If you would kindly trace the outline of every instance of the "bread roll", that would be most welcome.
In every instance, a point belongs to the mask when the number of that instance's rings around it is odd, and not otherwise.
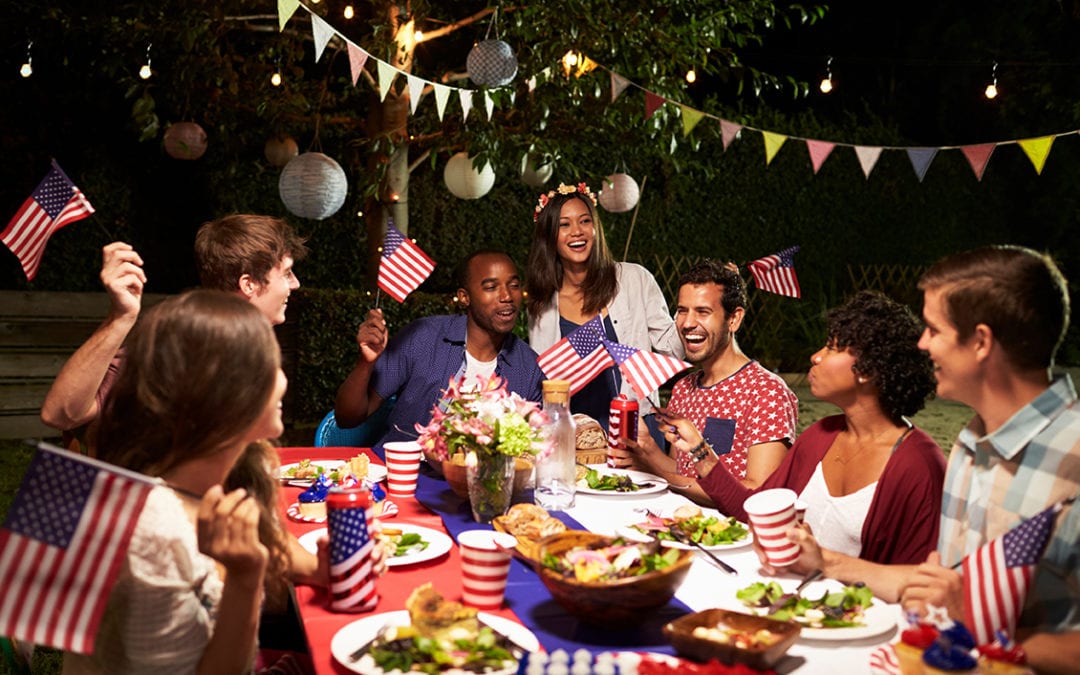
[[[576,426],[576,447],[580,450],[596,450],[605,449],[608,443],[606,435],[601,425],[594,419],[581,413],[573,415]]]

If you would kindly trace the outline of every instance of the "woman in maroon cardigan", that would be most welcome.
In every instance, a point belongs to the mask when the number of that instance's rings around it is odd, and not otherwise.
[[[746,488],[726,470],[712,470],[699,482],[721,511],[745,521],[744,500],[756,491],[781,487],[793,489],[807,505],[805,520],[822,546],[878,563],[920,563],[936,547],[945,463],[942,451],[934,441],[905,418],[921,409],[935,387],[930,359],[916,347],[922,327],[910,310],[879,293],[863,290],[840,307],[827,312],[828,338],[825,346],[812,356],[808,380],[813,396],[837,406],[844,413],[819,420],[800,435],[777,470],[756,490]],[[700,433],[684,420],[661,417],[669,442],[692,451],[707,450]]]

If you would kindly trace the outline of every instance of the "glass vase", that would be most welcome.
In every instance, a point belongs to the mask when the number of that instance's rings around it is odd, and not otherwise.
[[[476,462],[467,462],[467,482],[469,498],[474,520],[479,523],[489,523],[496,517],[504,514],[509,508],[513,492],[514,470],[514,458],[497,452],[476,451]]]

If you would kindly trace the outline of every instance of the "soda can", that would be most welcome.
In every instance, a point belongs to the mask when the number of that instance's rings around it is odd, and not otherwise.
[[[349,612],[359,612],[373,610],[379,599],[376,586],[377,576],[373,568],[372,554],[376,541],[374,526],[374,500],[370,491],[361,484],[349,487],[335,487],[330,489],[327,498],[327,510],[330,547],[330,600],[329,607],[332,611]]]
[[[611,401],[609,412],[608,439],[609,448],[608,459],[608,465],[613,467],[614,461],[610,451],[618,448],[619,440],[627,438],[636,441],[637,437],[639,406],[637,401],[628,399],[621,395]]]

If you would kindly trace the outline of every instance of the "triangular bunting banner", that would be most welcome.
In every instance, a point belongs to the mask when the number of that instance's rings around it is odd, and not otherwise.
[[[645,91],[645,115],[646,119],[650,119],[657,109],[667,101],[665,99],[649,91]]]
[[[766,165],[769,165],[776,154],[785,142],[787,140],[787,136],[779,134],[773,132],[763,131],[766,155]]]
[[[882,147],[854,146],[854,150],[858,158],[860,165],[864,172],[865,177],[868,179],[870,174],[877,162],[882,151]]]
[[[407,74],[407,82],[410,99],[411,114],[415,114],[421,98],[425,84],[425,80],[411,74]]]
[[[703,112],[684,105],[680,105],[683,124],[683,135],[684,137],[690,134],[694,128],[704,116]]]
[[[537,79],[535,75],[527,80],[527,87],[529,92],[531,93],[535,91],[537,84]]]
[[[587,56],[582,58],[574,75],[579,78],[597,68],[598,64]]]
[[[451,92],[451,88],[445,85],[437,83],[432,83],[437,109],[438,119],[442,121],[449,96]]]
[[[630,84],[629,80],[614,72],[611,72],[611,101],[613,104],[616,100]]]
[[[494,101],[489,91],[485,90],[484,93],[484,103],[487,114],[487,118],[489,122],[491,121],[494,108]]]
[[[817,174],[820,168],[835,147],[835,143],[807,139],[806,143],[811,160],[814,174]]]
[[[726,120],[720,120],[723,145],[725,152],[732,140],[733,140],[737,137],[743,126]]]
[[[964,145],[961,149],[976,176],[977,180],[981,182],[985,169],[992,154],[997,145],[993,143],[965,146]]]
[[[365,64],[368,57],[368,53],[356,45],[351,42],[346,41],[352,79],[353,85],[356,86],[359,77],[363,70]]]
[[[397,69],[389,64],[377,59],[378,78],[380,93],[380,101],[384,101],[392,86],[392,84],[398,72]]]
[[[285,26],[300,5],[299,0],[278,0],[277,2],[279,25],[279,31],[283,31]]]
[[[938,148],[922,147],[915,147],[911,148],[907,148],[907,153],[920,183],[922,182],[930,164],[938,152]]]
[[[468,115],[472,107],[472,90],[458,89],[459,97],[463,115],[463,120],[467,120]]]
[[[1035,168],[1037,173],[1041,176],[1041,172],[1054,140],[1055,136],[1044,136],[1044,137],[1024,139],[1017,141]]]
[[[311,18],[312,32],[315,50],[315,62],[319,61],[326,46],[329,41],[335,34],[334,29],[320,17],[312,13]]]

